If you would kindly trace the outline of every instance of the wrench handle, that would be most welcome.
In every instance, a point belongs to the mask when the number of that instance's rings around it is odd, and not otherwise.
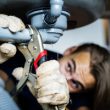
[[[34,66],[35,70],[36,70],[38,66],[47,60],[47,51],[45,50],[43,50],[38,56],[34,62]]]
[[[46,55],[42,57],[38,62],[38,66],[40,66],[40,64],[41,64],[46,61],[47,61],[47,56]]]

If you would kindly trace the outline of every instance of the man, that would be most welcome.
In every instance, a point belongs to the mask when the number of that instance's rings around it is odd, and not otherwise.
[[[94,110],[109,110],[110,108],[109,104],[110,100],[110,71],[109,67],[110,65],[110,56],[109,52],[105,49],[97,45],[93,44],[86,44],[79,46],[76,48],[71,48],[66,51],[63,58],[62,58],[58,61],[53,60],[43,63],[36,71],[37,78],[36,83],[34,86],[30,86],[30,83],[26,84],[29,86],[30,90],[36,98],[41,105],[44,110],[55,110],[53,109],[65,110],[66,107],[69,102],[69,92],[72,94],[85,92],[86,91],[92,91],[94,95],[95,92],[95,101],[92,101],[92,103],[90,103],[94,105]],[[16,17],[4,15],[2,13],[0,16],[0,27],[9,29],[10,31],[15,32],[21,31],[26,28],[25,27],[22,21]],[[13,44],[7,43],[3,43],[0,47],[0,63],[2,63],[6,61],[10,58],[14,56],[16,53],[16,48]],[[20,79],[22,75],[23,68],[19,68],[14,71],[13,74],[15,77],[20,75],[21,76],[17,79]],[[92,107],[90,106],[82,105],[78,108],[77,106],[77,110],[87,110]],[[1,78],[1,88],[3,88],[3,81]],[[4,88],[1,94],[4,93],[3,91],[5,91]],[[1,95],[5,97],[7,95]],[[9,103],[8,107],[8,109],[10,105]],[[0,101],[3,102],[2,99]],[[12,102],[14,101],[10,101],[8,102]],[[13,107],[11,106],[11,108],[15,108]],[[70,108],[70,110],[72,109],[74,108]],[[17,108],[18,109],[13,109],[15,110],[19,109]]]
[[[64,57],[63,57],[58,61],[53,60],[45,62],[46,63],[41,64],[39,68],[36,71],[37,78],[36,83],[33,87],[28,84],[29,87],[31,91],[41,105],[44,110],[55,110],[53,109],[57,108],[60,110],[65,110],[66,107],[69,101],[69,93],[76,96],[78,93],[83,95],[83,101],[80,100],[82,100],[79,96],[78,101],[79,101],[76,108],[73,107],[77,105],[75,105],[70,107],[69,109],[72,110],[90,110],[88,109],[97,110],[109,110],[110,108],[109,104],[110,100],[110,67],[109,69],[110,63],[110,53],[104,48],[98,45],[94,44],[84,44],[79,46],[74,48],[75,47],[70,48],[65,52]],[[17,72],[20,74],[19,70],[15,69],[17,70],[12,73],[16,77]],[[72,98],[73,102],[75,99],[73,96]],[[23,70],[21,67],[21,74]],[[90,93],[89,94],[89,95],[86,94]]]

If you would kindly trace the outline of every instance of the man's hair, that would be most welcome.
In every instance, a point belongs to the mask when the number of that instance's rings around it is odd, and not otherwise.
[[[78,53],[82,51],[89,52],[91,57],[90,64],[90,73],[93,74],[96,80],[96,84],[94,88],[94,103],[93,110],[110,110],[110,54],[108,50],[96,44],[91,43],[89,44],[83,44],[78,47],[74,52],[75,53],[79,52]]]

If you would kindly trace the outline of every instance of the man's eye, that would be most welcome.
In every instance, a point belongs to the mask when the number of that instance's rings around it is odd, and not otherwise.
[[[74,80],[72,80],[73,86],[78,89],[80,90],[84,89],[83,88],[80,83]]]
[[[75,88],[79,88],[79,83],[73,80],[74,81],[72,81]]]

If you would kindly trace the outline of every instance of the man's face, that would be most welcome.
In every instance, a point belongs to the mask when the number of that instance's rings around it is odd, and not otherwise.
[[[64,56],[61,60],[60,58],[59,64],[60,62],[60,69],[62,74],[64,74],[67,80],[69,87],[70,92],[79,92],[83,90],[84,88],[85,90],[88,89],[92,88],[95,84],[95,80],[94,76],[90,73],[90,53],[88,52],[80,52],[78,53],[73,53],[75,54]]]

